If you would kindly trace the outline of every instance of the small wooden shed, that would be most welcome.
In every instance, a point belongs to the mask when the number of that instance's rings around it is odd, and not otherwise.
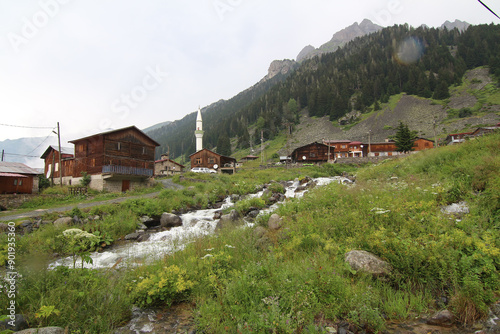
[[[27,194],[38,193],[39,181],[38,176],[39,172],[22,163],[10,162],[0,162],[0,194]]]

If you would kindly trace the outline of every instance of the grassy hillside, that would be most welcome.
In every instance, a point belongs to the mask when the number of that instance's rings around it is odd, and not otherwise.
[[[189,244],[186,248],[153,264],[121,270],[93,271],[77,269],[44,270],[28,261],[18,287],[18,311],[26,315],[32,325],[57,325],[76,330],[104,333],[126,321],[131,304],[168,309],[173,304],[186,301],[195,307],[194,315],[198,331],[208,333],[261,333],[324,332],[324,328],[346,320],[353,331],[377,332],[383,330],[387,320],[404,321],[445,309],[452,311],[462,324],[469,325],[486,316],[489,305],[498,299],[500,291],[500,133],[475,139],[461,145],[420,152],[411,156],[356,170],[357,182],[352,186],[335,184],[311,190],[302,200],[289,200],[276,211],[283,219],[283,227],[277,231],[266,228],[268,215],[257,220],[254,228],[227,229]],[[178,204],[200,201],[223,193],[246,193],[264,181],[335,174],[341,171],[336,164],[298,170],[248,170],[233,176],[225,176],[176,192],[168,190],[156,200],[133,201],[117,207],[99,209],[109,212],[103,223],[110,230],[124,224],[130,225],[145,213],[164,209],[175,199]],[[344,261],[345,253],[354,249],[370,251],[391,264],[392,271],[387,277],[375,277],[352,269]],[[17,241],[27,260],[53,254],[55,244],[61,246],[60,232],[51,229],[34,233],[26,240]],[[469,214],[451,215],[442,212],[443,206],[466,201]],[[7,308],[8,299],[3,293],[0,297],[0,307]],[[239,207],[250,206],[244,200]]]

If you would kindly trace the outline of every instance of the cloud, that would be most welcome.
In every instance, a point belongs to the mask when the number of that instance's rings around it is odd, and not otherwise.
[[[428,1],[390,0],[342,2],[327,0],[278,0],[274,1],[254,0],[219,0],[177,1],[151,0],[143,2],[132,0],[81,1],[71,0],[34,0],[21,2],[0,0],[0,107],[4,123],[24,125],[55,125],[59,120],[66,141],[103,130],[103,124],[116,128],[134,125],[143,128],[163,121],[180,119],[185,115],[222,98],[227,99],[258,82],[267,72],[269,64],[275,59],[294,58],[305,45],[312,44],[317,47],[329,40],[334,33],[365,18],[382,21],[388,25],[407,22],[413,25],[440,25],[446,20],[462,19],[472,23],[491,22],[494,18],[475,2],[467,0]],[[126,113],[115,113],[115,101],[141,88],[149,69],[158,67],[169,75],[154,89],[147,90],[147,97],[136,99],[137,105]],[[0,139],[43,135],[34,130],[25,130],[0,127]],[[12,33],[25,38],[16,51],[12,44]],[[31,31],[30,37],[22,35]],[[48,19],[43,22],[44,12]]]

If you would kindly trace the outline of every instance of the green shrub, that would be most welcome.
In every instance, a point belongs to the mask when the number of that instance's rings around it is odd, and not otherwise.
[[[27,318],[30,327],[55,326],[66,328],[73,333],[83,329],[91,333],[108,333],[120,326],[130,318],[131,301],[125,288],[130,279],[126,273],[119,275],[115,273],[83,269],[69,269],[65,267],[58,267],[54,270],[33,270],[23,269],[17,280],[16,310]],[[0,296],[0,307],[6,310],[9,300],[3,292]]]
[[[91,176],[86,172],[81,172],[82,177],[80,181],[80,185],[83,187],[88,187],[91,182]]]
[[[184,300],[194,285],[194,283],[187,278],[186,271],[174,265],[165,268],[157,273],[153,273],[143,278],[138,277],[136,283],[129,285],[129,289],[133,302],[140,307],[147,307],[160,305],[169,306],[174,302]]]
[[[254,198],[242,200],[237,202],[235,205],[235,210],[242,215],[246,214],[250,208],[262,209],[266,207],[266,204],[264,199],[255,197]]]

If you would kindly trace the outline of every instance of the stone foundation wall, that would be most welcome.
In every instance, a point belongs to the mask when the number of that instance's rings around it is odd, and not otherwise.
[[[405,157],[408,155],[406,154],[399,154],[401,155],[393,156],[379,156],[359,157],[338,158],[335,163],[344,164],[352,164],[377,163],[384,160],[391,159],[396,159],[401,157]]]
[[[37,194],[16,194],[18,195],[11,194],[7,194],[5,195],[0,195],[0,211],[7,210],[15,209],[22,205],[23,203],[28,201],[30,200],[35,196],[41,196]]]

